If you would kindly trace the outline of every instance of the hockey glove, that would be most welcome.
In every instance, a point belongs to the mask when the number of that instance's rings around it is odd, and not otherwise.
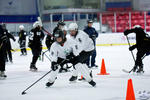
[[[136,45],[132,45],[134,46],[129,47],[129,51],[131,51],[135,49],[136,47]]]
[[[58,68],[58,64],[56,62],[52,62],[51,70],[52,69],[54,71],[56,71]]]
[[[124,33],[125,37],[126,36],[129,34],[129,30],[125,30]]]
[[[91,39],[92,37],[92,40],[95,40],[96,39],[96,35],[92,35]]]

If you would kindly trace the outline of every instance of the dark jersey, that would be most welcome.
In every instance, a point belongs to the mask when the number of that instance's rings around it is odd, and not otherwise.
[[[95,41],[95,40],[98,36],[98,34],[96,30],[94,29],[96,28],[91,27],[87,27],[89,26],[85,27],[84,32],[86,32],[89,36],[91,39]]]
[[[34,28],[36,29],[32,29],[30,33],[29,40],[29,47],[32,47],[37,48],[42,46],[42,40],[44,39],[44,35],[43,31],[38,28]]]
[[[26,36],[27,36],[26,32],[23,30],[22,29],[19,33],[19,40],[20,42],[24,40],[26,40]]]
[[[127,35],[131,33],[135,33],[136,35],[136,43],[135,47],[138,49],[143,48],[150,48],[150,41],[148,36],[147,38],[147,35],[142,28],[137,28],[133,29],[127,30],[123,33]]]

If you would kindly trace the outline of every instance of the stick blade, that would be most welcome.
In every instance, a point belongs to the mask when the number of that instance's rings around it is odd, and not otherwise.
[[[126,73],[130,73],[131,72],[124,69],[121,70]]]
[[[24,90],[21,94],[23,95],[27,94]]]

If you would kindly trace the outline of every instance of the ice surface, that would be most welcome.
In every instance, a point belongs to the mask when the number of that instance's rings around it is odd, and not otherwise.
[[[147,57],[143,60],[145,73],[142,75],[133,74],[129,74],[122,72],[122,69],[125,69],[130,70],[134,64],[134,62],[130,52],[128,50],[128,46],[109,46],[107,47],[97,46],[97,54],[96,63],[100,67],[96,69],[93,69],[93,73],[94,79],[97,83],[97,87],[94,88],[90,86],[87,82],[79,82],[71,84],[69,83],[69,79],[71,76],[71,72],[63,73],[59,74],[57,79],[52,87],[48,88],[45,88],[45,83],[47,82],[49,75],[48,75],[43,79],[33,86],[33,87],[26,91],[28,93],[25,95],[21,95],[22,91],[50,70],[50,64],[49,60],[45,57],[44,58],[44,62],[40,61],[37,62],[37,66],[39,70],[38,72],[30,72],[29,69],[30,64],[32,55],[31,56],[31,51],[28,51],[28,55],[26,56],[20,56],[20,52],[17,52],[13,53],[13,64],[7,63],[6,68],[6,73],[8,77],[4,80],[0,80],[0,100],[125,100],[126,95],[127,83],[128,79],[131,78],[133,83],[136,98],[138,98],[138,91],[144,90],[149,91],[150,91],[150,57]],[[107,71],[110,75],[105,76],[95,75],[100,72],[100,70],[102,58],[104,58]],[[134,51],[135,55],[136,51]],[[80,79],[80,74],[79,77]]]

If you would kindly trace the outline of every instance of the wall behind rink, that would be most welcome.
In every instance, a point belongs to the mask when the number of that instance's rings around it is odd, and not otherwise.
[[[128,43],[126,37],[123,33],[117,33],[103,34],[100,33],[99,36],[96,41],[96,45],[99,46],[115,46],[124,45],[128,45]],[[16,38],[16,42],[15,42],[12,40],[11,39],[12,48],[16,50],[17,49],[19,49],[18,38],[19,37],[14,37]],[[135,44],[135,34],[133,33],[134,34],[129,34],[128,37],[131,44]],[[43,41],[43,49],[46,49],[45,41],[46,35]],[[26,45],[28,49],[29,49],[27,45],[28,45],[28,38],[27,36],[27,40],[26,43],[27,41]]]
[[[113,33],[107,34],[109,33],[105,34],[101,34],[100,32],[99,36],[96,41],[96,45],[99,46],[106,46],[121,45],[128,45],[128,43],[126,37],[126,35],[125,37],[123,33]],[[136,42],[135,39],[135,35],[136,34],[132,33],[128,35],[128,38],[131,44],[134,44]]]

